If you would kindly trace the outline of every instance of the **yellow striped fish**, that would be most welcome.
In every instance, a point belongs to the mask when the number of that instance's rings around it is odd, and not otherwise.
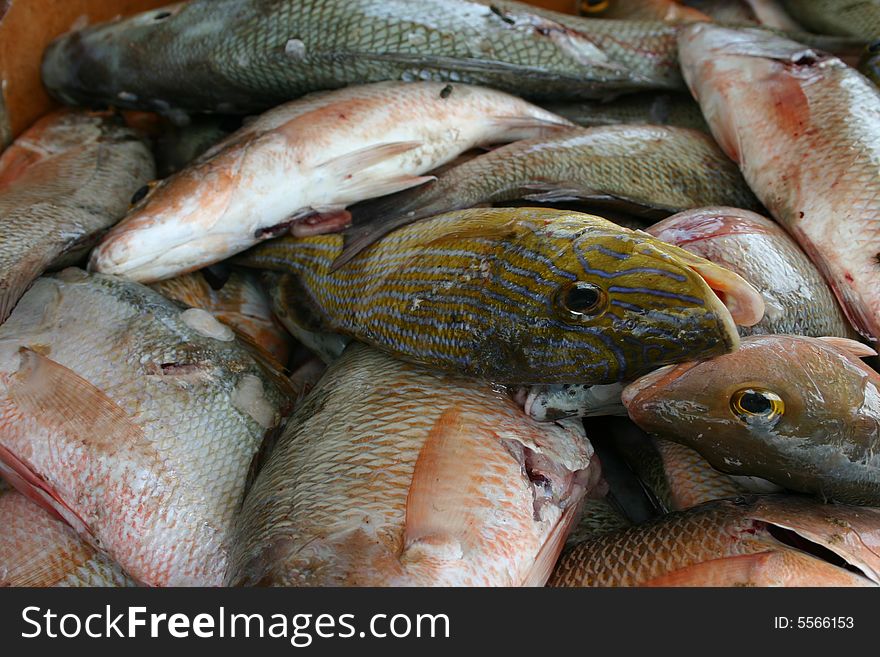
[[[667,363],[729,352],[739,346],[735,321],[750,325],[760,320],[764,304],[759,294],[738,275],[643,233],[631,231],[595,216],[547,209],[462,209],[398,229],[364,251],[344,268],[331,272],[331,264],[342,250],[343,237],[338,234],[302,238],[288,237],[258,245],[238,261],[246,265],[285,272],[274,297],[282,305],[307,307],[318,328],[352,336],[402,359],[505,383],[605,383],[632,377]]]

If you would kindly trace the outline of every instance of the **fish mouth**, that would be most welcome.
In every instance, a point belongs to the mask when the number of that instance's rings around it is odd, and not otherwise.
[[[765,303],[761,294],[749,283],[739,275],[709,261],[693,256],[695,260],[685,263],[702,278],[717,298],[726,308],[735,325],[746,327],[753,326],[760,322],[764,315],[765,309]]]
[[[667,365],[641,377],[626,387],[621,394],[621,401],[632,418],[636,406],[642,401],[644,396],[652,390],[661,390],[667,388],[669,384],[677,379],[687,371],[697,366],[700,362],[695,361],[691,362]]]

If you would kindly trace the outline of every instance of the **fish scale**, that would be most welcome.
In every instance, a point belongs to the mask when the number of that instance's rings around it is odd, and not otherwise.
[[[342,249],[341,235],[277,239],[254,248],[237,260],[244,265],[286,272],[275,295],[282,317],[292,307],[305,305],[326,330],[350,335],[412,361],[507,383],[608,381],[694,354],[723,352],[735,346],[728,312],[697,272],[707,261],[680,259],[681,251],[593,216],[539,209],[461,210],[406,226],[385,237],[343,268],[331,272],[331,264]],[[601,287],[608,299],[607,308],[594,319],[571,321],[559,305],[559,294],[576,281],[590,281]],[[736,283],[742,280],[720,268],[711,270],[721,279]],[[748,302],[757,294],[745,283],[737,294]]]
[[[238,524],[235,555],[229,578],[233,584],[321,585],[519,585],[567,508],[574,508],[585,489],[555,490],[560,499],[536,510],[534,493],[523,464],[507,444],[521,445],[544,455],[570,474],[588,469],[592,452],[581,427],[542,426],[528,419],[511,401],[484,382],[447,375],[393,359],[363,345],[354,345],[333,365],[295,413],[247,497]],[[438,440],[455,454],[455,461],[417,476],[424,453]],[[452,491],[440,489],[422,500],[430,507],[427,519],[417,521],[425,507],[415,502],[427,478],[434,482],[456,477]]]

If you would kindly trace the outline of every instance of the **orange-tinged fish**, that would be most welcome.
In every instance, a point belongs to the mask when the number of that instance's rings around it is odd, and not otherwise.
[[[711,502],[680,512],[674,512],[645,524],[598,536],[574,547],[561,558],[549,582],[553,586],[876,586],[880,581],[880,554],[877,549],[880,541],[880,509],[829,505],[789,496],[750,496]]]
[[[260,459],[264,441],[280,424],[289,402],[286,381],[265,367],[235,337],[233,331],[202,309],[184,309],[143,285],[71,268],[36,281],[0,329],[0,474],[22,492],[63,518],[80,536],[113,559],[138,582],[150,585],[221,585],[226,569],[232,521],[240,507],[249,475]]]
[[[449,375],[396,360],[362,345],[354,344],[335,362],[293,416],[248,495],[239,518],[229,584],[296,585],[504,585],[540,585],[545,582],[573,524],[577,521],[581,497],[596,485],[600,472],[591,462],[593,452],[580,424],[539,424],[528,418],[511,399],[485,382]]]
[[[712,19],[699,10],[687,6],[673,0],[606,0],[596,1],[582,0],[581,5],[581,13],[591,16],[606,18],[633,20],[656,20],[674,23],[701,21],[708,21]]]
[[[290,353],[291,337],[273,316],[270,299],[260,284],[256,273],[245,271],[233,271],[219,289],[213,288],[201,272],[195,272],[158,282],[150,286],[168,298],[193,308],[199,308],[212,313],[217,319],[233,328],[263,350],[282,367],[287,363]]]
[[[91,269],[145,282],[160,280],[222,260],[266,239],[288,231],[301,235],[342,230],[351,220],[344,207],[355,202],[412,187],[431,179],[423,175],[478,145],[542,136],[572,123],[511,95],[485,88],[456,84],[383,82],[310,95],[270,110],[203,154],[189,167],[158,184],[93,252]]]
[[[133,193],[155,174],[153,161],[147,145],[132,131],[115,123],[112,117],[80,111],[60,110],[41,119],[15,141],[0,157],[0,299],[0,322],[6,319],[18,300],[33,280],[46,270],[73,263],[86,252],[104,231],[121,218],[127,210]]]
[[[739,166],[753,191],[777,220],[785,226],[825,276],[855,327],[872,340],[880,339],[880,264],[878,242],[880,227],[880,89],[839,59],[784,38],[754,29],[733,30],[706,23],[685,26],[679,34],[679,51],[683,73],[719,144]]]
[[[18,492],[6,491],[0,493],[0,582],[0,586],[60,587],[131,586],[136,584],[115,563],[82,540],[69,526]]]

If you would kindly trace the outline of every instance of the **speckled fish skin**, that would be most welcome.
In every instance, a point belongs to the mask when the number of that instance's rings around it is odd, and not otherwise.
[[[46,510],[15,491],[0,491],[0,586],[45,587],[111,587],[134,586],[134,582],[111,560],[86,543],[63,521],[54,517]]]
[[[868,40],[880,39],[880,0],[781,0],[786,10],[801,24],[809,30],[818,34],[824,34],[859,37]]]
[[[748,183],[775,218],[783,224],[825,276],[855,327],[872,339],[880,338],[880,287],[877,236],[880,231],[880,179],[876,174],[880,163],[880,91],[866,79],[834,57],[816,53],[792,41],[751,30],[736,31],[705,24],[686,26],[679,41],[683,72],[721,147],[739,164]]]
[[[731,474],[761,477],[790,489],[853,504],[880,505],[880,375],[857,357],[874,354],[862,344],[840,338],[826,340],[806,337],[765,335],[743,338],[739,351],[700,363],[686,363],[661,369],[628,385],[622,396],[631,418],[644,430],[694,448],[716,468]],[[743,408],[736,400],[744,390],[758,391],[764,400]],[[766,396],[768,392],[781,398],[783,407],[776,412]]]
[[[625,386],[622,382],[604,385],[572,384],[538,385],[530,387],[522,392],[522,400],[525,414],[539,421],[551,421],[572,417],[584,417],[627,414],[620,397]]]
[[[230,326],[271,357],[282,369],[290,357],[291,337],[273,316],[270,299],[260,284],[258,275],[250,271],[233,271],[219,289],[213,288],[201,272],[195,272],[156,283],[150,286],[165,297],[192,308],[200,308],[211,313],[220,321]]]
[[[542,136],[571,125],[567,121],[514,96],[486,88],[428,82],[406,83],[384,82],[317,94],[279,106],[256,119],[204,154],[193,165],[160,183],[109,233],[91,254],[91,269],[149,283],[217,262],[280,233],[313,234],[341,229],[349,223],[342,211],[350,203],[412,187],[430,180],[422,175],[475,146]],[[315,227],[314,217],[336,218]]]
[[[293,416],[245,500],[237,526],[229,583],[285,586],[542,585],[554,563],[584,493],[595,484],[599,474],[591,466],[592,449],[579,424],[544,426],[529,420],[512,401],[483,381],[446,375],[397,360],[362,345],[353,345],[329,370]]]
[[[831,290],[821,274],[792,238],[776,223],[753,212],[737,208],[709,207],[683,212],[658,223],[645,230],[657,238],[685,249],[737,273],[750,282],[764,297],[765,311],[763,319],[752,327],[740,327],[740,335],[765,334],[790,334],[816,337],[833,336],[853,338],[857,337]]]
[[[133,131],[116,124],[109,118],[76,111],[59,111],[46,116],[24,133],[0,157],[0,219],[4,236],[0,243],[0,322],[4,321],[29,284],[48,268],[70,264],[97,240],[101,233],[120,219],[128,209],[132,194],[154,175],[154,164],[148,148]]]
[[[202,310],[185,310],[145,286],[68,268],[53,277],[40,277],[26,294],[6,323],[0,326],[0,472],[19,489],[61,515],[78,533],[121,565],[135,580],[148,585],[221,585],[226,569],[232,520],[241,503],[249,470],[258,458],[266,434],[278,426],[288,401],[279,377],[263,369],[227,327]]]
[[[695,129],[708,133],[709,129],[698,106],[689,95],[682,93],[641,92],[625,95],[609,101],[592,100],[548,102],[541,105],[547,109],[583,127],[592,127],[625,124],[642,124],[667,125]]]
[[[859,545],[861,539],[869,546],[876,546],[880,527],[880,514],[877,510],[806,502],[798,498],[749,497],[711,502],[684,511],[671,513],[645,524],[602,535],[582,543],[564,554],[549,581],[550,586],[582,587],[625,586],[877,586],[876,555],[871,556],[870,549]],[[847,563],[859,567],[863,576],[791,547],[775,538],[767,528],[771,525],[790,529],[803,538],[834,552]]]
[[[610,200],[637,207],[663,211],[664,215],[685,209],[721,204],[755,208],[760,205],[736,168],[706,133],[682,128],[646,125],[620,125],[582,129],[571,129],[553,137],[519,141],[496,149],[439,175],[436,180],[375,202],[353,212],[354,226],[347,231],[346,251],[340,262],[345,262],[375,240],[402,225],[448,211],[523,198],[530,200]]]
[[[256,247],[237,260],[242,265],[291,273],[279,282],[287,306],[308,305],[324,323],[323,330],[349,335],[406,360],[504,383],[610,383],[698,353],[708,356],[735,349],[738,340],[731,311],[743,321],[757,321],[762,310],[760,296],[741,278],[684,251],[590,215],[546,209],[465,209],[405,226],[382,239],[338,271],[329,270],[342,248],[341,234],[304,238],[284,237]],[[571,290],[587,285],[597,286],[593,315],[572,315],[565,304]],[[727,291],[725,307],[706,282]]]
[[[151,11],[115,22],[94,26],[63,36],[47,48],[42,67],[43,82],[54,95],[68,104],[107,104],[175,113],[180,111],[255,112],[310,92],[385,80],[427,80],[485,85],[527,96],[603,97],[626,90],[683,87],[675,56],[675,27],[659,22],[588,20],[515,2],[499,1],[438,0],[428,3],[395,0],[202,0]]]

